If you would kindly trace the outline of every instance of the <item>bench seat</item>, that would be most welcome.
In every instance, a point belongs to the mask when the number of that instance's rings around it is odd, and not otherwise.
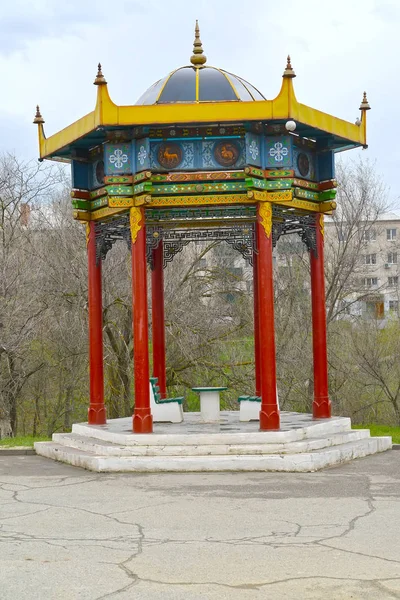
[[[248,422],[252,420],[259,420],[259,415],[261,403],[261,396],[241,396],[237,399],[240,405],[240,409],[239,420],[242,422]]]
[[[169,422],[178,423],[183,421],[183,408],[182,406],[184,397],[170,398],[162,399],[160,393],[158,382],[158,378],[154,377],[150,377],[150,400],[151,410],[153,418],[153,422]]]

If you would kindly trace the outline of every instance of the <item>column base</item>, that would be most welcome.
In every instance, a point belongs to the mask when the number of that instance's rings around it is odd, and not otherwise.
[[[133,433],[153,433],[153,418],[150,409],[136,409],[135,407],[133,418]]]
[[[262,409],[259,414],[260,424],[260,431],[275,430],[280,430],[280,415],[278,407],[275,404],[271,405],[262,406]]]
[[[106,425],[106,409],[104,403],[98,403],[96,404],[90,404],[88,411],[88,425]]]
[[[331,402],[328,396],[323,397],[313,400],[313,419],[322,419],[331,418]]]

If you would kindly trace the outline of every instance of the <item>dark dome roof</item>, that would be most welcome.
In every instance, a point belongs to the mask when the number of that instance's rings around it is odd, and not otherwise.
[[[253,86],[243,79],[224,70],[209,66],[193,66],[189,65],[177,69],[155,83],[140,97],[136,104],[141,105],[176,103],[214,102],[219,101],[250,101],[265,100],[264,96]]]

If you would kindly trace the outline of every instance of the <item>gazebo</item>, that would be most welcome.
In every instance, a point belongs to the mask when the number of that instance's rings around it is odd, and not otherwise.
[[[275,99],[267,100],[256,88],[240,77],[208,65],[196,23],[193,53],[189,65],[177,69],[152,85],[134,105],[118,106],[111,100],[100,63],[94,84],[97,88],[97,102],[93,111],[46,139],[43,120],[38,106],[34,122],[38,125],[40,160],[59,160],[71,163],[73,217],[86,225],[89,293],[90,403],[88,413],[88,425],[103,425],[107,422],[104,401],[102,321],[102,262],[115,241],[122,238],[131,246],[134,358],[134,399],[133,432],[144,434],[153,432],[149,385],[150,375],[158,378],[161,399],[166,397],[166,374],[163,289],[163,269],[187,243],[198,240],[226,240],[252,265],[254,276],[255,397],[260,400],[259,427],[262,431],[280,429],[280,415],[277,397],[274,324],[273,249],[280,236],[293,233],[300,235],[310,254],[313,340],[314,384],[313,419],[331,418],[328,383],[324,272],[324,215],[334,212],[336,189],[334,158],[335,152],[366,146],[366,111],[370,109],[365,92],[360,107],[361,115],[354,124],[302,104],[296,99],[293,83],[295,74],[288,56],[279,93]],[[151,269],[153,374],[149,370],[147,283],[147,264]]]

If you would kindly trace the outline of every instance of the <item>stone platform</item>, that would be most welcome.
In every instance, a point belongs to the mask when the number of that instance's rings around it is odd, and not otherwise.
[[[85,423],[73,425],[71,434],[54,434],[52,442],[35,442],[35,449],[37,454],[94,471],[103,472],[169,472],[174,471],[191,472],[214,471],[267,471],[310,472],[390,449],[393,443],[390,437],[370,437],[370,430],[352,430],[350,418],[334,417],[327,420],[313,420],[312,415],[289,412],[281,412],[281,431],[259,432],[259,423],[255,421],[246,423],[239,421],[239,412],[221,412],[221,423],[202,423],[200,413],[184,413],[184,422],[179,424],[155,423],[153,434],[133,434],[132,429],[132,418],[109,420],[105,426],[90,426]]]

